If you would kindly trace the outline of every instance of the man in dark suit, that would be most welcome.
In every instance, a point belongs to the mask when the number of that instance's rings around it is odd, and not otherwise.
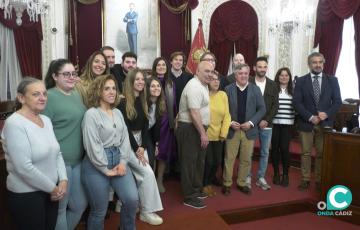
[[[316,189],[320,190],[321,168],[323,149],[323,144],[324,128],[331,128],[333,125],[335,115],[342,103],[339,85],[336,77],[323,73],[323,69],[325,60],[323,55],[321,53],[315,52],[308,56],[308,65],[311,72],[297,79],[295,87],[293,102],[295,108],[299,115],[298,122],[298,126],[302,147],[301,165],[302,173],[302,180],[298,188],[300,190],[305,190],[309,188],[311,171],[311,149],[315,141],[316,154],[315,165],[315,175]]]
[[[279,92],[277,84],[272,80],[266,76],[267,71],[268,67],[268,62],[266,57],[258,57],[255,62],[254,68],[255,76],[251,77],[249,81],[257,85],[260,89],[265,102],[266,110],[266,114],[262,118],[259,124],[259,131],[260,151],[259,168],[257,174],[257,178],[256,185],[264,190],[269,190],[271,187],[265,180],[266,171],[268,163],[269,151],[272,135],[272,121],[277,112],[279,104],[278,99]],[[247,184],[251,184],[251,174],[247,179]]]
[[[246,194],[251,194],[251,188],[246,183],[246,178],[250,172],[251,164],[251,159],[253,150],[254,142],[258,135],[258,124],[264,115],[266,111],[264,100],[261,94],[259,87],[247,81],[249,80],[250,67],[246,64],[240,64],[234,68],[236,82],[229,85],[224,89],[228,97],[230,114],[232,120],[226,142],[226,149],[224,162],[223,183],[222,191],[224,195],[229,195],[232,182],[233,169],[235,160],[240,148],[240,154],[239,158],[240,162],[237,179],[237,186],[240,191]]]
[[[119,91],[122,95],[123,89],[123,83],[126,77],[126,74],[131,70],[137,67],[137,56],[135,53],[129,52],[124,53],[122,57],[122,63],[120,64],[115,64],[115,54],[114,49],[110,46],[105,46],[100,49],[100,50],[105,56],[107,59],[110,69],[111,74],[113,74],[116,80],[118,85]]]
[[[137,26],[138,13],[134,11],[135,5],[134,3],[130,3],[129,5],[130,11],[126,13],[126,14],[123,20],[126,24],[127,22],[126,29],[127,34],[128,38],[128,41],[130,49],[130,51],[136,54],[137,54],[137,35],[138,31]]]

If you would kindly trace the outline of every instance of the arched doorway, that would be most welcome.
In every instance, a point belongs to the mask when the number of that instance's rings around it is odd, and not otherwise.
[[[229,65],[231,57],[234,52],[234,46],[236,52],[242,53],[245,57],[247,63],[252,66],[257,55],[258,45],[258,18],[254,9],[246,2],[236,0],[232,0],[222,4],[216,9],[211,17],[209,37],[209,44],[208,46],[209,50],[215,54],[218,60],[217,65],[217,69],[222,75],[227,75]]]

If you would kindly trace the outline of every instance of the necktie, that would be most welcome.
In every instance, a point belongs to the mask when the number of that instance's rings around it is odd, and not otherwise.
[[[319,100],[320,96],[320,88],[319,79],[318,81],[319,76],[316,75],[312,78],[314,78],[312,83],[313,85],[314,96],[316,107],[318,107]]]

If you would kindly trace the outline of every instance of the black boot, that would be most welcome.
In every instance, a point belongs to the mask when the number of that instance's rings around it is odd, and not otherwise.
[[[281,184],[283,187],[288,187],[289,183],[289,178],[287,174],[285,176],[285,173],[282,177]]]
[[[273,180],[273,184],[278,185],[280,185],[280,177],[279,173],[274,173]]]

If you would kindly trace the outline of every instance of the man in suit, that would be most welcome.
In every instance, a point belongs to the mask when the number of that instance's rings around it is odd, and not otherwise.
[[[323,71],[325,59],[321,53],[315,52],[308,56],[308,65],[311,72],[297,79],[295,87],[293,102],[295,108],[299,115],[298,118],[298,128],[302,146],[301,166],[302,172],[302,180],[298,188],[300,190],[305,190],[309,188],[311,171],[311,152],[313,144],[315,143],[316,152],[315,167],[315,175],[316,189],[320,191],[321,168],[323,149],[324,128],[329,128],[333,126],[334,119],[335,115],[342,103],[339,85],[336,77],[325,74]]]
[[[128,41],[130,49],[130,51],[136,54],[137,54],[137,35],[138,31],[137,26],[138,13],[134,11],[135,5],[134,3],[130,3],[129,5],[130,11],[126,13],[126,14],[123,20],[126,24],[127,22],[126,29],[127,34],[128,38]]]
[[[257,180],[256,185],[264,190],[269,190],[271,187],[265,180],[266,171],[268,163],[269,151],[272,135],[272,121],[277,112],[279,104],[278,99],[279,92],[277,84],[273,80],[269,79],[266,75],[268,67],[268,62],[266,57],[258,57],[255,62],[255,65],[253,69],[255,73],[255,77],[251,77],[249,81],[257,85],[260,89],[265,102],[266,110],[266,114],[262,118],[259,124],[259,131],[260,151],[259,168],[257,174]],[[247,179],[247,184],[251,185],[251,174]]]
[[[100,49],[100,50],[105,56],[107,59],[110,69],[111,74],[113,74],[117,82],[119,88],[119,92],[122,93],[123,91],[123,83],[126,77],[126,74],[131,70],[137,67],[137,56],[135,53],[129,52],[124,53],[122,57],[122,63],[120,64],[115,64],[115,56],[114,49],[109,46],[105,46]]]
[[[258,135],[258,124],[263,117],[266,111],[264,100],[261,94],[260,88],[254,84],[249,82],[250,67],[246,64],[236,65],[234,70],[236,82],[229,85],[224,89],[228,97],[230,114],[232,120],[226,142],[226,149],[224,162],[223,183],[222,193],[229,196],[232,183],[232,179],[234,163],[240,147],[240,154],[239,159],[240,161],[237,180],[237,188],[242,192],[246,194],[251,194],[251,188],[246,183],[246,178],[250,172],[251,164],[251,159],[253,150],[254,142]]]
[[[235,67],[235,66],[241,64],[245,64],[245,60],[244,56],[240,53],[236,53],[238,54],[235,54],[233,58],[233,64],[232,62],[233,71]],[[234,83],[235,81],[235,76],[234,72],[233,73],[229,75],[226,77],[228,82],[228,84]]]

